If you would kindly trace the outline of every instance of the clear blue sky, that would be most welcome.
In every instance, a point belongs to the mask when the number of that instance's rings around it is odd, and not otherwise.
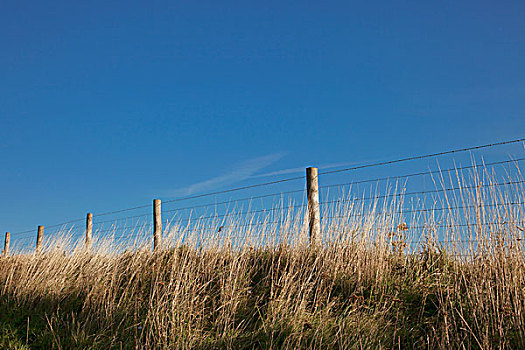
[[[260,174],[307,166],[386,159],[525,136],[525,2],[521,1],[345,1],[258,1],[130,1],[126,2],[90,1],[4,1],[0,2],[0,230],[13,232],[82,216],[88,211],[102,211],[150,203],[152,199],[233,187],[268,179]]]

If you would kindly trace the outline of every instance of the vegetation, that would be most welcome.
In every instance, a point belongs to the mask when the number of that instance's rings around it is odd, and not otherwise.
[[[199,222],[188,228],[175,224],[166,231],[166,249],[153,253],[148,244],[122,251],[102,239],[91,254],[77,250],[69,252],[56,248],[56,242],[50,244],[42,254],[18,254],[0,259],[0,348],[11,349],[134,349],[138,348],[181,349],[294,349],[298,348],[367,349],[525,348],[525,261],[523,253],[523,190],[519,185],[502,187],[484,176],[476,175],[473,187],[454,198],[442,198],[443,208],[411,216],[402,210],[401,197],[359,206],[356,201],[343,201],[325,209],[323,227],[325,241],[322,247],[307,247],[304,213],[280,213],[281,223],[256,226],[231,226],[211,233]]]

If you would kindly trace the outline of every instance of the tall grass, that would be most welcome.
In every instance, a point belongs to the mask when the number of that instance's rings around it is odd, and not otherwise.
[[[90,255],[66,240],[49,242],[42,255],[20,254],[0,259],[0,347],[11,348],[217,349],[374,348],[488,349],[497,348],[525,348],[525,261],[523,252],[524,192],[521,173],[500,183],[484,168],[472,173],[436,178],[437,198],[408,202],[400,184],[393,184],[388,196],[379,194],[373,202],[345,195],[323,206],[323,247],[312,248],[307,245],[307,226],[304,210],[277,210],[265,216],[266,223],[253,225],[255,218],[232,215],[226,223],[211,219],[185,223],[174,221],[164,232],[164,250],[153,254],[150,240],[137,239],[131,249],[110,238],[99,238]],[[150,237],[148,231],[134,237]]]

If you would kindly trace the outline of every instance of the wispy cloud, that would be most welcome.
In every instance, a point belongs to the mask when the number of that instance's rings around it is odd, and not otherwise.
[[[306,167],[310,166],[312,165],[306,165],[299,167],[286,169],[260,174],[253,175],[252,178],[258,178],[274,176],[280,175],[300,173],[304,173]],[[319,168],[324,170],[332,168],[341,167],[345,167],[356,166],[371,162],[382,161],[377,159],[375,160],[369,160],[357,162],[332,163],[318,166]]]
[[[253,178],[255,173],[262,169],[267,167],[285,156],[285,153],[277,153],[270,155],[254,158],[234,166],[230,171],[224,174],[175,190],[168,194],[168,196],[173,197],[187,196],[200,193],[216,190],[224,187],[244,180],[249,178]]]

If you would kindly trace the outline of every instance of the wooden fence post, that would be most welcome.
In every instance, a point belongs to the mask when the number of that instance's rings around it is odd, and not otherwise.
[[[43,240],[44,226],[40,225],[41,226],[38,226],[37,234],[36,249],[36,253],[39,254],[41,253]]]
[[[91,213],[87,213],[86,222],[85,242],[85,248],[88,253],[91,251],[92,241],[92,236],[93,218],[93,214]]]
[[[321,233],[320,218],[319,196],[318,179],[318,168],[312,167],[306,168],[306,177],[307,193],[308,203],[309,225],[309,237],[310,245],[321,245],[322,241]]]
[[[10,238],[10,232],[6,232],[5,235],[4,249],[3,254],[4,256],[8,256],[9,252]]]
[[[158,251],[161,247],[161,237],[162,227],[161,206],[161,200],[159,199],[154,199],[153,203],[154,225],[154,251]]]

